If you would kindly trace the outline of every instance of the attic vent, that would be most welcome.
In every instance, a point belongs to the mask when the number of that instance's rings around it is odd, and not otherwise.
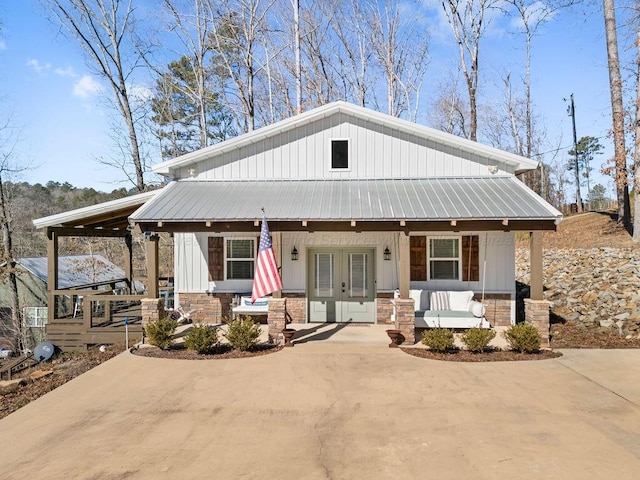
[[[348,140],[331,140],[331,169],[345,169],[349,168],[348,147]]]

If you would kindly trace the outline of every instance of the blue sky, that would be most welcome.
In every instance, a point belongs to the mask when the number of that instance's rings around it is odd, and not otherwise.
[[[6,0],[0,4],[2,27],[0,34],[0,95],[4,111],[10,113],[12,124],[20,127],[20,139],[14,151],[22,163],[32,166],[16,180],[44,183],[50,180],[106,191],[129,185],[117,169],[100,164],[96,159],[113,151],[113,142],[109,135],[111,114],[101,97],[101,86],[86,66],[78,46],[60,34],[52,23],[44,17],[44,12],[35,0]],[[607,150],[592,166],[597,167],[612,154],[611,140],[605,136],[610,128],[610,111],[606,54],[602,15],[598,7],[592,7],[592,13],[576,10],[563,12],[542,28],[533,45],[532,90],[536,113],[542,117],[551,145],[566,147],[572,144],[571,119],[566,113],[567,103],[562,100],[573,93],[576,101],[576,118],[578,137],[588,135],[600,138]],[[439,12],[439,1],[422,18],[431,32],[431,62],[424,84],[425,91],[421,103],[421,123],[425,123],[429,99],[447,68],[455,65],[456,55],[448,28]],[[516,28],[502,19],[495,19],[481,51],[481,72],[488,76],[509,68],[518,75],[524,58],[524,43],[508,33]],[[607,180],[597,175],[596,180],[611,188]],[[492,87],[484,86],[485,92]]]

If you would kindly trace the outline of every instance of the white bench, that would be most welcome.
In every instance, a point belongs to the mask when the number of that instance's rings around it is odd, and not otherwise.
[[[232,316],[232,321],[236,315],[268,315],[268,298],[264,297],[256,300],[254,304],[251,301],[251,297],[244,297],[240,297],[240,299],[237,306],[231,308]]]
[[[414,300],[415,319],[414,324],[415,328],[423,329],[430,328],[455,328],[459,329],[474,328],[491,328],[489,321],[484,317],[485,309],[484,304],[472,300],[474,295],[472,291],[447,291],[441,292],[447,296],[448,309],[436,309],[432,303],[432,291],[424,290],[409,290],[409,297]],[[396,299],[400,292],[396,291]]]

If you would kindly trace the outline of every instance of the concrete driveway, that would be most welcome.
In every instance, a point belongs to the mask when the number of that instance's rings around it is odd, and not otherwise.
[[[405,479],[430,478],[446,479],[637,478],[640,474],[640,350],[599,351],[573,350],[556,360],[473,364],[462,364],[424,360],[386,347],[386,337],[375,343],[309,341],[267,356],[232,360],[188,361],[145,358],[123,353],[0,421],[0,475],[5,479],[45,478],[56,479]]]

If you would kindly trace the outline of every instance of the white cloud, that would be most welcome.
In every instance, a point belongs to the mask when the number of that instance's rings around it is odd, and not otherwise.
[[[35,59],[30,59],[26,62],[26,66],[27,66],[33,69],[36,73],[40,75],[44,73],[45,71],[50,69],[51,66],[50,63],[42,64],[37,60]]]
[[[143,102],[147,101],[153,97],[153,93],[147,86],[139,84],[134,84],[129,87],[129,93],[133,99],[138,101]]]
[[[76,82],[73,88],[73,95],[80,98],[87,98],[96,94],[99,94],[102,90],[101,85],[88,75],[84,75]]]
[[[79,76],[75,72],[72,67],[68,67],[64,69],[58,67],[53,72],[59,76],[64,77],[76,78]]]

